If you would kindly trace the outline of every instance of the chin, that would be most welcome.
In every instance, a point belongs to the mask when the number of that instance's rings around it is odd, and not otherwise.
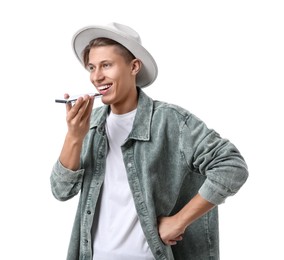
[[[108,98],[104,96],[102,96],[101,100],[103,104],[108,105],[112,104],[111,103],[111,100]]]

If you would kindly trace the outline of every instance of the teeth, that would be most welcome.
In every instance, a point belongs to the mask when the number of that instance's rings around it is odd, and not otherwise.
[[[112,85],[109,84],[107,85],[100,86],[99,85],[98,90],[103,90],[108,88]]]

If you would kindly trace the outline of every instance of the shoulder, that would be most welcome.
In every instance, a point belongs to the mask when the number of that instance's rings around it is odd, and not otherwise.
[[[204,121],[202,121],[199,117],[192,113],[187,109],[178,105],[169,103],[162,101],[156,101],[156,100],[152,103],[154,104],[153,115],[153,120],[161,120],[166,121],[172,125],[177,125],[179,126],[181,131],[185,131],[190,130],[190,131],[198,129],[202,129],[208,131],[208,130],[212,130],[214,129],[209,129]]]
[[[154,115],[157,114],[162,114],[166,116],[174,116],[184,120],[186,120],[192,116],[194,115],[188,110],[178,105],[169,103],[162,101],[155,100],[153,101],[154,107]]]

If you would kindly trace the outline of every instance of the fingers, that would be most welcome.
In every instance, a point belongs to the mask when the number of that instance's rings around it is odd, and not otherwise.
[[[182,240],[184,238],[181,236],[179,236],[175,238],[170,240],[163,240],[164,244],[172,246],[172,245],[176,245],[177,243],[178,242]]]
[[[79,97],[76,101],[75,103],[67,102],[66,105],[66,110],[67,114],[70,113],[70,115],[71,119],[72,119],[77,116],[78,118],[79,119],[80,119],[85,116],[89,116],[92,110],[94,101],[94,97],[92,96],[86,95],[83,97]],[[66,94],[63,96],[68,98],[69,96],[70,95]]]
[[[72,105],[71,103],[67,103],[66,106],[66,120],[68,127],[69,131],[75,136],[80,136],[80,137],[84,136],[87,132],[89,128],[91,114],[93,109],[94,97],[90,97],[89,95],[85,95],[84,97],[80,97],[78,98],[73,106]]]
[[[67,93],[64,94],[64,99],[67,99],[71,96]]]
[[[158,230],[160,237],[164,244],[172,246],[178,244],[176,243],[180,241],[183,239],[183,235],[185,230],[184,227],[183,227],[179,225],[177,220],[176,220],[175,216],[171,216],[169,217],[162,217],[158,218]]]
[[[87,102],[83,116],[83,118],[88,120],[89,119],[93,108],[94,100],[95,100],[94,96],[90,97],[89,96],[88,102]]]

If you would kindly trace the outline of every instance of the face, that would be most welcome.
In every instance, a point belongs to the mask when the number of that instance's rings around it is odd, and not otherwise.
[[[136,77],[142,63],[137,59],[127,62],[123,56],[116,50],[117,46],[101,46],[99,47],[94,47],[90,50],[88,68],[90,72],[90,79],[92,83],[102,95],[102,102],[106,104],[110,105],[113,113],[120,114],[126,113],[131,111],[137,107],[137,100]]]

